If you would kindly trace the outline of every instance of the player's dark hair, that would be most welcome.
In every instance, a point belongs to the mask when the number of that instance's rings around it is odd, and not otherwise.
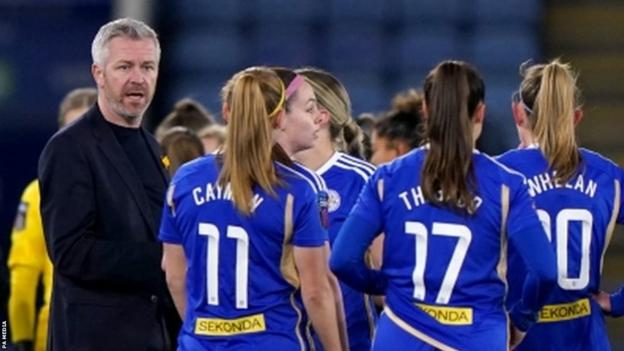
[[[479,104],[484,100],[485,92],[484,82],[476,70],[466,63],[457,61],[444,61],[436,66],[428,75],[424,84],[424,90],[427,116],[425,130],[425,136],[429,144],[422,170],[422,187],[425,198],[432,203],[448,206],[457,209],[464,209],[470,214],[474,213],[476,206],[474,199],[476,184],[474,176],[472,158],[474,144],[472,118]]]

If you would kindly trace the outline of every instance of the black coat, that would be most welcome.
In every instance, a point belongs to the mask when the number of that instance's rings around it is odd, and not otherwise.
[[[156,238],[161,214],[153,214],[142,183],[111,128],[105,120],[96,104],[83,118],[53,136],[41,154],[39,162],[39,176],[41,191],[41,210],[47,247],[54,266],[54,279],[50,315],[48,350],[60,351],[73,350],[166,350],[174,347],[180,322],[166,287],[165,278],[160,266],[162,247]],[[167,175],[160,161],[160,148],[151,135],[146,133],[152,153],[161,171],[153,176],[162,180],[163,193],[167,185]]]

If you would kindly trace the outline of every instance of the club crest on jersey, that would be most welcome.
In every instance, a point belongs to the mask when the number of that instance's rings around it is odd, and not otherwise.
[[[341,203],[341,199],[340,194],[336,191],[332,189],[328,189],[328,210],[330,213],[335,211],[340,207]]]

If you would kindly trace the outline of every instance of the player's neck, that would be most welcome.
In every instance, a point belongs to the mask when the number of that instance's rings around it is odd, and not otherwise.
[[[294,158],[308,168],[313,170],[317,170],[327,162],[331,158],[335,151],[335,150],[330,140],[317,140],[313,148],[302,151],[295,154]]]

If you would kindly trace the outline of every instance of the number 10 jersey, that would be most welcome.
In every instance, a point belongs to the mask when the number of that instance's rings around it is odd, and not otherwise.
[[[610,347],[600,307],[594,302],[591,295],[599,290],[603,260],[616,223],[622,223],[624,219],[621,209],[621,191],[622,171],[617,165],[597,153],[579,148],[582,160],[578,172],[567,182],[556,181],[547,161],[536,144],[528,148],[510,151],[498,157],[499,161],[525,175],[529,191],[535,202],[538,214],[557,260],[557,284],[546,304],[538,314],[538,323],[532,326],[518,350],[608,350]],[[511,288],[521,284],[526,273],[517,254],[510,249],[509,283]],[[512,291],[507,303],[512,305],[518,297]]]

